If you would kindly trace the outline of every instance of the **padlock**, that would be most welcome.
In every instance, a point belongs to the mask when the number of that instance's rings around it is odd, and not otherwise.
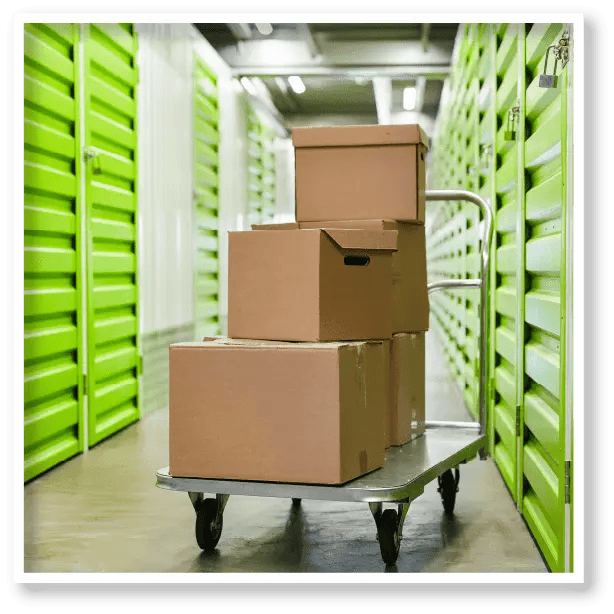
[[[551,45],[546,52],[544,67],[544,74],[539,75],[539,87],[542,88],[550,88],[550,89],[558,87],[558,77],[556,76],[556,72],[558,61],[558,47],[554,45]],[[554,67],[553,75],[547,74],[547,66],[550,49],[554,49],[555,60]]]
[[[519,113],[519,107],[513,107],[508,114],[506,129],[504,133],[504,141],[516,141],[517,133],[515,127],[515,116],[518,111]]]

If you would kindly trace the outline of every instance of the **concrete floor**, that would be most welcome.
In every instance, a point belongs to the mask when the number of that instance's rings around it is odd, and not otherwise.
[[[461,467],[460,488],[453,517],[445,517],[435,483],[428,484],[423,495],[411,504],[405,524],[398,564],[386,567],[380,556],[374,521],[366,504],[303,500],[299,508],[293,508],[289,499],[231,497],[225,510],[223,534],[216,550],[208,555],[200,552],[194,537],[194,512],[187,495],[155,488],[155,470],[168,464],[168,412],[159,410],[94,448],[35,479],[25,487],[25,572],[488,572],[543,572],[548,571],[493,462],[475,460]],[[427,419],[469,420],[457,387],[449,378],[434,333],[427,333]]]

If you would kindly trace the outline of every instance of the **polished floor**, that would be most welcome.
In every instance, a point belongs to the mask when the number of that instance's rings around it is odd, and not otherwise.
[[[373,519],[366,504],[304,500],[298,508],[287,499],[231,496],[225,511],[223,534],[214,553],[201,554],[194,537],[194,511],[186,494],[161,490],[155,487],[155,470],[168,464],[168,412],[159,410],[94,448],[35,479],[25,487],[25,572],[544,572],[548,571],[493,462],[475,460],[461,467],[461,478],[454,516],[445,517],[435,483],[429,484],[422,495],[411,504],[405,524],[401,551],[396,565],[386,567],[381,558]],[[448,377],[434,333],[427,333],[427,419],[467,420],[459,392]]]

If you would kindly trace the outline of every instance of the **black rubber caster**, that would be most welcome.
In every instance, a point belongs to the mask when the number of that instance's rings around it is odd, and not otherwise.
[[[300,506],[301,504],[302,499],[300,498],[292,498],[292,505],[296,507]]]
[[[450,469],[448,470],[438,477],[438,491],[440,494],[445,513],[448,515],[452,515],[454,510],[456,495],[458,491],[458,486],[460,474],[457,467],[454,472]]]
[[[196,513],[196,525],[195,529],[196,539],[199,546],[203,551],[208,552],[214,550],[218,543],[221,536],[223,525],[223,515],[217,516],[218,505],[217,500],[212,498],[208,498],[203,501]]]
[[[397,560],[399,554],[400,546],[399,524],[397,512],[393,509],[386,509],[382,513],[377,526],[380,551],[384,562],[388,565],[394,564]]]

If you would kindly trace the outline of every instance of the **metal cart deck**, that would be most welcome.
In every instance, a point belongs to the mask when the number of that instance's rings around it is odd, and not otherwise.
[[[459,465],[473,459],[478,453],[485,460],[487,451],[485,389],[486,375],[487,306],[487,281],[489,277],[489,250],[492,234],[492,214],[489,205],[480,197],[472,192],[455,190],[426,191],[426,201],[467,201],[476,204],[483,212],[483,232],[481,242],[481,275],[479,279],[438,281],[428,285],[428,293],[451,288],[480,288],[479,422],[427,422],[425,434],[404,445],[387,449],[384,467],[341,485],[325,485],[172,477],[167,467],[157,471],[157,486],[164,489],[188,493],[196,513],[196,537],[198,545],[205,551],[213,550],[219,541],[223,525],[223,512],[230,495],[291,498],[296,506],[302,498],[309,499],[368,503],[376,524],[378,539],[383,560],[390,565],[398,559],[404,521],[411,502],[423,493],[425,485],[436,479],[445,512],[452,514],[459,482]],[[396,504],[397,508],[383,509],[385,503]],[[205,498],[203,493],[216,494],[215,498]]]

